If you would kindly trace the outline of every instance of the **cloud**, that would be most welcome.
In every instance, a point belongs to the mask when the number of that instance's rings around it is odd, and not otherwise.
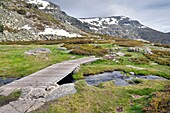
[[[115,15],[119,16],[121,15],[129,17],[133,19],[139,20],[141,23],[157,30],[163,31],[166,32],[170,32],[170,15],[168,14],[170,11],[170,1],[166,0],[120,0],[89,0],[91,1],[83,0],[49,0],[59,5],[61,8],[63,10],[68,14],[75,17],[100,17],[115,16]]]

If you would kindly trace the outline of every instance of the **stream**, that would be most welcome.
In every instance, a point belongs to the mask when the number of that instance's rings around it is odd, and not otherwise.
[[[156,80],[168,80],[166,79],[165,78],[153,75],[143,76],[145,75],[130,75],[124,74],[120,71],[114,71],[112,72],[106,72],[101,74],[91,75],[85,77],[85,82],[86,80],[87,84],[92,85],[97,85],[101,83],[101,82],[114,81],[114,84],[118,86],[126,86],[136,84],[134,81],[135,79],[139,79]],[[61,85],[69,83],[74,83],[75,81],[72,77],[73,74],[72,73],[70,74],[59,82],[57,84]],[[3,86],[4,85],[12,82],[19,79],[20,78],[6,78],[0,77],[0,86]]]
[[[112,72],[106,72],[101,74],[91,75],[86,77],[85,80],[89,85],[97,85],[101,83],[102,82],[111,81],[113,80],[115,85],[120,86],[126,86],[130,85],[135,84],[134,79],[139,79],[137,78],[141,79],[154,80],[168,80],[166,79],[165,78],[153,75],[143,76],[145,75],[132,75],[128,76],[125,74],[123,74],[119,71],[114,71]]]
[[[6,78],[0,77],[0,86],[2,86],[6,84],[8,84],[16,80],[18,80],[18,78]]]

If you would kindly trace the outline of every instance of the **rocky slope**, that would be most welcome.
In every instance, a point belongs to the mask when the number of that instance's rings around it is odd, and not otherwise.
[[[170,34],[165,33],[157,31],[141,24],[141,23],[136,20],[133,20],[127,17],[123,16],[102,17],[87,18],[83,18],[79,19],[72,17],[68,15],[63,11],[61,9],[59,6],[49,2],[49,5],[44,8],[41,7],[40,9],[47,13],[48,13],[52,14],[55,18],[65,23],[67,23],[74,26],[87,32],[92,32],[109,35],[112,36],[127,38],[138,39],[142,39],[147,40],[152,42],[168,44],[170,43]]]
[[[142,39],[147,40],[152,42],[161,43],[167,44],[170,43],[170,35],[165,33],[154,30],[148,27],[143,25],[136,20],[133,20],[127,17],[121,16],[114,16],[110,17],[105,17],[101,18],[101,17],[88,18],[84,18],[78,19],[83,23],[88,24],[89,28],[94,32],[108,35],[120,37],[127,38],[138,39]]]
[[[92,32],[109,35],[112,36],[127,38],[138,39],[142,39],[147,40],[152,42],[161,43],[167,44],[170,43],[170,35],[165,33],[160,32],[152,29],[148,27],[143,25],[136,20],[133,20],[127,17],[121,16],[104,17],[84,18],[79,19],[72,17],[68,15],[63,11],[61,9],[59,6],[52,3],[50,3],[46,8],[42,9],[45,12],[50,13],[57,19],[65,23],[67,23],[74,26],[87,32]]]
[[[3,26],[3,33],[0,33],[0,41],[23,41],[42,40],[52,40],[59,39],[65,37],[70,37],[68,38],[75,37],[80,37],[84,34],[86,34],[86,33],[75,27],[67,23],[62,22],[54,18],[51,14],[43,12],[42,10],[47,7],[49,2],[47,2],[39,0],[41,2],[41,6],[36,0],[35,1],[29,0],[31,1],[25,0],[27,1],[19,0],[11,0],[5,1],[7,0],[1,0],[0,3],[0,22]]]

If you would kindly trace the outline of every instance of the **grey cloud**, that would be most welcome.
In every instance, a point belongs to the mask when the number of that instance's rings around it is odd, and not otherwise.
[[[97,17],[99,16],[104,17],[118,15],[116,16],[122,15],[138,20],[145,25],[146,25],[152,28],[166,32],[169,32],[170,30],[170,14],[169,16],[170,8],[170,1],[166,0],[48,0],[57,4],[68,14],[75,17]]]

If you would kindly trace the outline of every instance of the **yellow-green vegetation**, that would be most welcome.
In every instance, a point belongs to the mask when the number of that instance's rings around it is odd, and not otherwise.
[[[147,106],[150,99],[151,99],[153,91],[154,92],[163,90],[165,85],[167,85],[169,81],[148,81],[142,80],[142,82],[141,83],[137,85],[124,87],[117,86],[116,87],[112,81],[99,84],[98,87],[91,86],[87,85],[85,81],[77,81],[76,84],[77,93],[68,96],[46,104],[40,109],[36,111],[33,112],[38,113],[87,113],[113,113],[117,112],[130,113],[142,113],[144,112],[143,108]],[[140,98],[135,98],[138,97]]]
[[[132,62],[128,60],[125,58],[123,58],[121,62],[121,59],[119,63],[117,63],[113,61],[104,60],[100,60],[87,65],[82,65],[80,71],[72,76],[74,77],[72,78],[77,79],[81,79],[85,77],[83,76],[98,74],[98,73],[109,72],[115,70],[123,71],[127,73],[132,72],[133,72],[137,75],[147,75],[151,74],[152,75],[156,75],[164,77],[170,79],[170,68],[169,66],[157,65],[153,65],[143,64],[139,65],[138,63],[138,65],[134,62]],[[134,68],[127,67],[126,65],[131,65],[136,66],[144,69],[142,69],[142,70]]]
[[[42,69],[50,65],[67,60],[71,59],[70,57],[74,55],[63,53],[62,51],[58,50],[57,49],[58,46],[56,45],[51,46],[49,45],[23,45],[25,46],[17,45],[0,45],[0,76],[3,77],[21,77],[26,76],[37,71]],[[34,56],[35,55],[28,55],[24,54],[25,51],[34,49],[36,48],[49,48],[52,52],[53,53],[46,54],[42,54]],[[76,56],[79,57],[81,56]]]
[[[116,44],[120,46],[129,47],[142,46],[143,46],[143,43],[139,42],[141,41],[129,40],[124,41],[126,40],[117,40],[117,42],[116,40],[114,44]]]
[[[159,113],[161,112],[168,113],[170,110],[169,104],[170,100],[170,84],[169,84],[167,85],[166,85],[164,90],[160,92],[160,90],[158,93],[158,91],[152,94],[152,98],[151,99],[148,106],[146,106],[143,110],[147,113]]]
[[[72,50],[71,54],[72,52],[72,54],[87,55],[88,55],[103,56],[108,53],[107,49],[102,48],[101,46],[93,45],[89,45],[87,44],[88,45],[81,44],[83,45],[78,44],[80,45],[77,44],[75,45],[76,44],[72,45],[74,44],[70,45],[72,44],[68,45],[69,44],[65,45],[65,47]]]
[[[165,65],[170,66],[170,51],[162,50],[155,50],[151,51],[155,54],[152,54],[151,55],[149,54],[144,55],[149,59],[161,65]]]
[[[121,52],[125,53],[125,56],[121,56],[117,58],[115,57],[118,62],[117,62],[110,60],[101,60],[93,63],[89,65],[83,65],[79,73],[75,74],[74,77],[76,79],[80,79],[85,77],[82,75],[87,75],[101,73],[107,71],[120,70],[128,73],[129,72],[135,72],[135,74],[149,75],[149,74],[161,76],[166,78],[170,78],[170,68],[167,64],[167,63],[162,64],[158,62],[160,62],[166,60],[166,62],[169,62],[169,55],[168,51],[162,52],[163,50],[161,52],[157,53],[158,50],[153,50],[153,55],[144,55],[143,53],[133,52],[128,52],[128,47],[123,47],[119,45],[114,46],[116,45],[113,43],[117,41],[122,42],[130,41],[134,42],[132,40],[124,39],[120,38],[120,39],[113,37],[101,36],[100,38],[88,37],[81,38],[63,39],[51,41],[42,41],[20,42],[4,42],[0,44],[9,44],[7,45],[1,45],[0,48],[1,55],[0,58],[1,65],[0,66],[0,76],[11,77],[19,77],[29,75],[29,74],[39,70],[46,67],[50,65],[61,61],[68,60],[71,55],[75,55],[79,56],[84,55],[94,55],[99,57],[113,52]],[[26,50],[38,48],[40,47],[46,47],[50,49],[51,49],[52,53],[46,56],[43,55],[39,56],[27,56],[23,54]],[[62,53],[61,51],[55,49],[57,48],[56,44],[61,44],[63,43],[65,47],[72,50],[71,54]],[[162,60],[155,60],[147,56],[152,56],[154,55],[159,56],[158,57]],[[144,68],[143,69],[139,69],[128,67],[126,66],[129,65],[140,68]],[[143,45],[148,45],[141,42],[139,42]],[[31,45],[31,44],[35,44],[36,45]],[[26,46],[21,46],[21,45],[25,45]],[[134,41],[137,42],[139,41]],[[154,64],[157,63],[159,64]]]
[[[81,39],[77,38],[72,38],[70,39],[66,38],[65,40],[63,36],[63,39],[53,40],[48,40],[34,41],[26,41],[22,42],[24,41],[20,41],[14,42],[15,41],[11,42],[0,42],[0,44],[5,45],[15,45],[13,44],[18,45],[30,45],[34,44],[39,45],[52,45],[64,43],[67,44],[86,44],[101,43],[99,42],[104,43],[109,43],[103,40],[103,41],[96,40],[98,41],[96,43],[95,40],[91,40],[89,37],[85,37]]]
[[[13,93],[8,96],[0,96],[0,107],[9,103],[9,102],[17,100],[20,96],[21,95],[21,91],[17,91]]]

